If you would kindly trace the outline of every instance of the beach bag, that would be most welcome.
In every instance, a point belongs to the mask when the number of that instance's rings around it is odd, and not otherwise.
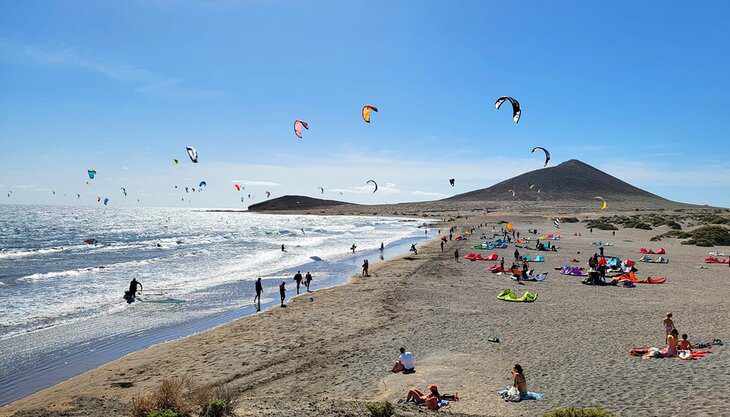
[[[519,390],[516,387],[512,386],[505,392],[501,394],[502,398],[506,401],[513,402],[518,402],[522,400]]]

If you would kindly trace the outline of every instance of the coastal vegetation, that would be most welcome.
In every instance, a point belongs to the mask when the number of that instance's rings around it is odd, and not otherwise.
[[[196,386],[188,377],[178,379],[164,379],[160,385],[145,395],[135,400],[132,405],[131,417],[223,417],[234,416],[234,410],[237,404],[236,395],[234,391],[223,386]]]

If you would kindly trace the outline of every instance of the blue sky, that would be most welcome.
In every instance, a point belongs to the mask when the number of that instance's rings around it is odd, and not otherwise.
[[[555,164],[575,157],[647,190],[675,200],[730,207],[730,119],[725,113],[730,106],[728,2],[713,2],[700,7],[678,2],[543,1],[539,2],[316,1],[64,1],[2,2],[0,15],[0,203],[95,204],[98,195],[120,205],[180,206],[213,207],[241,207],[264,198],[267,189],[274,196],[289,194],[319,195],[318,186],[326,188],[325,198],[371,203],[427,200],[476,189],[542,166],[540,156],[529,154],[533,145],[550,148]],[[508,108],[496,111],[492,102],[501,95],[511,95],[522,102],[523,119],[515,126]],[[371,124],[364,124],[359,111],[366,102],[379,106]],[[311,125],[301,141],[293,135],[293,120],[304,119]],[[206,191],[187,196],[179,189],[202,181],[209,183]],[[184,152],[188,144],[198,148],[201,163],[192,165]],[[373,177],[382,188],[376,195],[363,185]],[[91,185],[84,184],[89,167],[99,172]],[[452,176],[458,180],[454,189],[446,181]],[[247,188],[236,193],[233,181]]]

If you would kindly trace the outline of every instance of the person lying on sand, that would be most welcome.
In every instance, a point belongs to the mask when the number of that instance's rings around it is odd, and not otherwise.
[[[433,384],[429,386],[429,394],[425,395],[420,391],[414,388],[410,390],[407,395],[406,402],[413,402],[416,404],[422,404],[431,410],[435,410],[439,408],[439,404],[442,398],[438,391],[438,389],[436,385]]]
[[[404,347],[400,347],[400,354],[398,360],[393,368],[390,372],[396,373],[403,372],[404,374],[408,374],[415,373],[415,368],[414,357],[412,353],[407,351]]]

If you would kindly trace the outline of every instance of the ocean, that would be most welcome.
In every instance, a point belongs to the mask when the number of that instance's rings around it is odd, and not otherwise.
[[[358,271],[364,258],[373,263],[379,259],[381,242],[385,245],[384,258],[400,255],[413,243],[423,241],[427,235],[419,219],[386,218],[347,216],[272,215],[243,212],[166,208],[147,208],[16,206],[0,205],[0,405],[14,400],[139,349],[204,330],[254,312],[254,281],[261,276],[264,287],[262,309],[278,304],[278,283],[287,281],[288,296],[297,293],[291,276],[297,271],[313,273],[313,290],[341,284]],[[128,305],[122,297],[134,277],[144,286],[137,302]],[[354,255],[349,249],[354,243],[358,248]]]

